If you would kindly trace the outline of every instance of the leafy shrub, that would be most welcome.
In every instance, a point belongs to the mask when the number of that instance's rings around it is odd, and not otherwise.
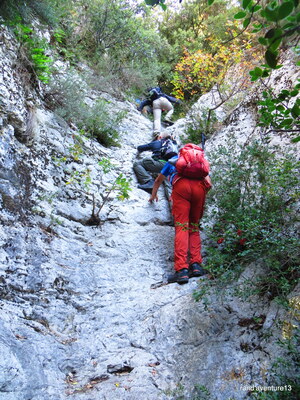
[[[108,77],[111,83],[123,92],[129,89],[139,90],[152,84],[157,78],[162,68],[166,67],[166,55],[169,51],[167,41],[161,38],[156,30],[136,15],[141,9],[136,10],[134,5],[120,0],[113,0],[109,2],[105,0],[91,0],[86,8],[79,4],[74,4],[72,24],[77,38],[74,47],[80,48],[82,56],[100,76]]]
[[[123,95],[125,91],[139,92],[146,87],[152,85],[163,70],[166,75],[169,71],[167,57],[170,53],[167,40],[161,38],[156,29],[150,26],[143,18],[139,18],[136,14],[141,12],[141,7],[118,0],[113,0],[109,2],[105,0],[90,0],[86,2],[75,2],[68,0],[63,0],[59,2],[52,0],[3,0],[0,5],[0,14],[14,26],[18,23],[30,25],[34,19],[47,23],[51,34],[51,45],[55,45],[57,52],[64,60],[68,60],[74,67],[80,61],[87,63],[92,67],[101,79],[104,87]],[[45,66],[46,59],[42,59],[42,54],[38,53],[35,58]]]
[[[255,20],[252,33],[262,33],[263,35],[258,38],[259,43],[265,47],[265,59],[266,63],[263,70],[256,68],[252,71],[252,79],[255,80],[263,76],[269,76],[269,69],[276,69],[278,65],[280,50],[281,45],[298,45],[297,33],[299,29],[299,16],[298,1],[286,0],[288,1],[281,1],[277,0],[264,2],[258,2],[255,4],[249,0],[244,0],[241,5],[242,9],[235,15],[235,19],[243,20],[243,25],[245,29]]]
[[[200,115],[197,113],[192,114],[190,121],[188,121],[185,127],[186,138],[182,138],[183,142],[187,143],[189,142],[196,143],[200,143],[211,135],[213,131],[213,124],[217,122],[217,118],[214,111],[210,112],[207,110],[203,110]]]
[[[196,95],[198,96],[209,91],[215,84],[223,82],[225,76],[229,68],[235,63],[239,62],[243,53],[243,48],[233,43],[230,46],[219,43],[218,39],[214,38],[215,43],[213,47],[213,52],[206,52],[200,49],[193,53],[186,52],[177,64],[171,82],[174,86],[173,93],[180,99],[188,99]]]
[[[283,350],[283,356],[277,357],[275,362],[273,364],[270,373],[267,386],[280,387],[285,390],[280,389],[276,391],[256,392],[256,391],[252,393],[253,399],[262,400],[299,400],[300,387],[299,380],[300,365],[299,346],[300,334],[299,327],[298,327],[290,338],[283,340],[279,340],[279,345]]]
[[[299,49],[299,12],[298,1],[294,1],[290,0],[282,1],[277,0],[264,2],[258,2],[255,4],[251,1],[246,0],[241,3],[242,8],[235,16],[236,19],[243,20],[244,30],[253,25],[252,34],[262,34],[258,38],[258,42],[264,49],[265,64],[260,67],[256,66],[250,73],[252,81],[268,77],[273,70],[281,68],[283,65],[279,65],[281,53],[289,48],[294,48],[296,53]],[[260,108],[260,125],[269,128],[274,131],[281,131],[291,132],[293,142],[300,142],[299,130],[300,108],[300,103],[299,98],[291,102],[291,98],[298,96],[300,86],[299,82],[292,88],[285,88],[278,96],[269,89],[263,93],[263,100],[259,102]]]
[[[110,159],[102,156],[98,164],[101,168],[101,172],[92,178],[92,171],[89,166],[85,166],[82,161],[85,153],[85,148],[84,141],[87,137],[82,130],[77,135],[73,135],[74,144],[68,148],[68,152],[61,157],[54,160],[57,167],[63,166],[68,178],[65,184],[71,186],[73,190],[81,195],[84,194],[87,198],[92,200],[92,210],[90,218],[84,222],[88,225],[99,225],[101,222],[99,215],[104,206],[110,201],[110,196],[113,192],[118,200],[123,201],[129,198],[129,192],[132,190],[130,186],[131,179],[128,180],[122,173],[117,171],[117,166],[112,163]],[[111,171],[115,172],[113,179],[107,183],[103,183],[103,176]],[[68,168],[70,163],[72,163],[72,169]]]
[[[109,102],[103,99],[99,99],[93,106],[83,106],[83,112],[77,122],[79,127],[85,129],[88,135],[94,138],[98,141],[105,146],[118,146],[118,140],[119,136],[117,128],[122,120],[125,116],[126,112],[121,112],[111,113],[108,108]]]
[[[52,79],[50,83],[50,89],[47,95],[47,99],[48,105],[58,113],[58,114],[69,122],[73,122],[79,128],[85,131],[85,134],[95,139],[105,146],[118,145],[118,126],[126,114],[123,112],[110,112],[109,108],[110,102],[103,99],[99,99],[90,105],[85,100],[86,94],[91,90],[85,80],[71,69],[62,77],[57,76]]]
[[[51,72],[51,65],[53,61],[46,53],[47,49],[47,45],[46,42],[38,38],[35,34],[32,28],[26,25],[19,23],[17,23],[14,29],[15,34],[21,45],[19,50],[20,56],[23,60],[29,69],[31,69],[40,80],[45,83],[48,83],[50,78]]]
[[[278,96],[275,96],[270,89],[263,92],[263,99],[258,102],[260,117],[260,126],[270,127],[273,132],[273,130],[290,132],[291,136],[299,135],[292,139],[292,142],[296,142],[300,141],[299,130],[297,124],[299,127],[300,109],[300,98],[295,97],[299,95],[300,83],[291,90],[283,89]]]
[[[230,142],[228,148],[221,148],[209,155],[213,168],[213,189],[208,199],[213,210],[206,221],[211,225],[207,229],[212,246],[208,249],[207,267],[212,277],[218,280],[210,284],[227,284],[238,276],[245,265],[258,260],[266,266],[268,272],[254,281],[248,282],[251,293],[267,294],[270,299],[287,295],[295,285],[299,276],[299,250],[295,227],[297,219],[296,210],[296,205],[299,200],[299,164],[292,151],[284,154],[277,148],[270,148],[262,143],[254,142],[245,148],[237,148]],[[237,156],[236,150],[241,151]],[[200,292],[199,297],[204,294]]]
[[[37,17],[46,23],[50,24],[52,26],[56,25],[58,21],[59,13],[57,12],[58,6],[51,0],[2,0],[0,6],[0,15],[2,15],[5,20],[12,22],[21,22],[26,24],[30,24],[33,18]]]

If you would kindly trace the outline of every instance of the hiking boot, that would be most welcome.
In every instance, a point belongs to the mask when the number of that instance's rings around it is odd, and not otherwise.
[[[207,274],[207,271],[204,270],[201,264],[200,264],[196,262],[196,263],[191,264],[189,268],[190,268],[190,273],[192,277],[199,277],[204,275]]]
[[[168,125],[170,125],[170,126],[174,124],[174,122],[169,119],[164,119],[163,122]]]
[[[175,273],[171,274],[173,275],[168,275],[167,279],[167,283],[176,283],[177,281],[177,274]]]
[[[153,188],[154,182],[154,180],[152,180],[148,181],[148,182],[144,184],[140,184],[139,183],[138,188],[146,191],[150,193],[151,193]]]
[[[183,284],[188,283],[189,279],[188,269],[184,268],[176,272],[177,282],[179,284]]]

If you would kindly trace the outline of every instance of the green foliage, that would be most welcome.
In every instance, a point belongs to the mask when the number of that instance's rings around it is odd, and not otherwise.
[[[4,0],[0,5],[0,15],[2,15],[6,24],[12,28],[21,44],[20,50],[21,54],[20,58],[27,69],[45,83],[49,83],[49,78],[51,74],[51,66],[53,61],[47,53],[51,50],[53,55],[55,49],[57,54],[72,63],[76,57],[77,49],[72,39],[74,38],[73,27],[70,21],[72,0],[62,0],[60,3],[55,0],[31,0],[27,1],[21,0]],[[35,32],[36,28],[43,31],[46,26],[41,24],[49,24],[46,28],[52,36],[49,44],[39,38]],[[33,27],[32,21],[35,22]]]
[[[88,192],[91,184],[92,183],[91,178],[91,170],[88,168],[85,169],[81,171],[76,170],[71,172],[69,180],[65,183],[68,185],[75,185],[82,188],[84,191]]]
[[[116,112],[114,113],[109,111],[109,106],[110,102],[104,99],[100,99],[92,106],[87,106],[86,104],[82,104],[82,112],[79,119],[77,118],[75,122],[78,126],[86,131],[88,135],[94,138],[99,142],[105,146],[119,146],[118,140],[119,136],[118,131],[118,127],[121,122],[125,116],[126,112]]]
[[[258,40],[261,45],[265,47],[265,60],[266,64],[261,68],[257,67],[250,72],[252,81],[269,76],[272,69],[277,69],[281,67],[278,63],[280,52],[280,47],[297,46],[298,41],[299,25],[300,16],[298,8],[298,1],[289,0],[281,1],[274,0],[265,3],[259,2],[255,4],[251,1],[243,1],[242,6],[244,10],[234,17],[244,19],[244,27],[247,27],[257,13],[260,17],[260,22],[255,24],[252,32],[256,34],[262,32],[265,36],[260,36]],[[299,92],[299,84],[290,90],[282,90],[280,94],[276,96],[269,91],[264,93],[264,100],[259,102],[261,118],[260,119],[260,125],[286,131],[290,131],[299,132],[299,127],[296,131],[296,126],[299,126],[300,114],[300,103],[298,98],[293,102],[291,106],[285,104],[289,103],[291,98],[297,96]],[[292,140],[299,141],[300,137],[299,135]]]
[[[166,390],[165,393],[168,397],[172,398],[172,400],[183,400],[187,399],[194,400],[210,400],[211,396],[210,392],[204,385],[196,384],[193,389],[192,393],[187,396],[185,394],[185,387],[180,383],[178,383],[175,389],[171,390]]]
[[[38,20],[52,28],[58,27],[61,20],[70,10],[72,6],[72,0],[63,0],[59,1],[55,0],[1,0],[0,7],[0,14],[4,19],[12,24],[19,22],[29,25],[32,23],[33,19]]]
[[[23,0],[2,0],[0,6],[0,15],[6,20],[11,22],[15,21],[22,22],[26,24],[31,23],[34,17],[38,17],[48,23],[53,22],[53,9],[51,6],[52,0],[29,0],[27,1]]]
[[[209,110],[201,110],[201,114],[197,113],[191,115],[191,119],[187,123],[185,127],[185,136],[181,138],[185,144],[190,142],[195,143],[201,143],[202,139],[203,139],[202,134],[205,134],[205,138],[208,138],[212,134],[214,129],[214,125],[217,121],[216,115],[214,111],[209,112]]]
[[[193,397],[192,400],[210,400],[211,398],[211,394],[209,390],[208,390],[206,386],[202,385],[195,385],[195,387],[194,389],[196,393]]]
[[[101,87],[105,90],[108,86],[123,94],[126,90],[134,93],[139,92],[157,80],[159,75],[168,76],[170,68],[167,58],[170,53],[170,47],[165,39],[160,37],[155,26],[150,24],[151,19],[141,18],[141,14],[146,14],[142,7],[122,0],[113,0],[109,2],[105,0],[79,0],[75,2],[71,0],[62,0],[58,2],[54,0],[15,0],[3,0],[0,6],[0,14],[15,27],[17,22],[26,25],[31,24],[33,19],[37,19],[49,25],[51,36],[51,44],[56,50],[60,57],[68,61],[74,66],[83,61],[91,66],[99,76],[102,83],[108,76],[108,84]],[[34,57],[40,69],[45,67],[46,60],[42,58],[41,52]]]
[[[152,6],[160,5],[163,10],[165,11],[167,8],[166,3],[165,5],[165,0],[145,0],[145,3],[149,6],[154,7]]]
[[[172,71],[167,77],[162,77],[171,92],[177,97],[179,93],[182,99],[184,94],[179,92],[182,86],[186,86],[185,95],[185,100],[192,98],[195,94],[205,90],[211,86],[212,76],[217,77],[217,73],[224,65],[224,59],[220,64],[219,49],[215,46],[216,42],[220,43],[228,39],[227,32],[228,28],[228,24],[232,25],[231,21],[234,13],[226,1],[219,0],[211,7],[208,6],[207,0],[192,0],[194,1],[184,2],[179,6],[175,7],[169,6],[163,14],[159,23],[159,31],[162,37],[167,39],[172,49],[171,55],[168,58],[168,62],[171,67]]]
[[[263,1],[243,0],[241,4],[242,9],[234,15],[235,19],[242,21],[244,30],[251,28],[254,39],[258,34],[262,34],[258,39],[259,44],[264,47],[264,53],[265,63],[260,67],[256,67],[250,72],[251,80],[254,82],[259,79],[268,77],[272,70],[280,68],[279,62],[281,49],[294,46],[295,51],[299,51],[298,38],[300,28],[299,26],[300,16],[298,6],[298,0],[285,0]],[[260,126],[270,127],[281,131],[292,132],[294,137],[292,140],[296,142],[300,140],[300,136],[295,134],[299,131],[300,109],[299,98],[294,101],[290,101],[292,97],[296,97],[299,92],[299,83],[293,88],[284,90],[277,96],[269,90],[264,92],[264,100],[259,102],[260,108]]]
[[[88,225],[99,225],[101,221],[99,217],[100,213],[104,206],[109,200],[109,196],[114,192],[116,195],[117,199],[122,201],[129,198],[129,194],[131,190],[130,181],[121,173],[118,172],[112,183],[104,184],[102,179],[103,175],[116,171],[116,165],[113,164],[111,160],[102,156],[98,164],[102,169],[102,174],[92,177],[92,169],[82,165],[82,160],[85,154],[85,147],[84,143],[87,138],[84,132],[82,131],[77,135],[73,135],[74,144],[69,147],[67,154],[55,160],[57,167],[64,167],[65,172],[68,176],[68,180],[66,181],[66,185],[71,186],[73,190],[92,198],[92,211],[91,216],[86,223]],[[99,195],[102,198],[99,205]],[[72,168],[69,168],[70,163],[72,163]]]
[[[271,90],[267,90],[263,92],[263,100],[258,101],[260,117],[259,126],[272,127],[273,130],[284,131],[290,131],[293,137],[300,130],[296,128],[297,121],[300,121],[300,98],[295,98],[299,95],[300,83],[291,90],[283,89],[278,96],[274,96]],[[295,142],[300,140],[300,135],[293,139]]]
[[[49,83],[50,89],[47,96],[48,106],[55,110],[58,114],[69,122],[76,124],[78,128],[83,130],[88,136],[96,139],[97,141],[105,146],[118,146],[118,128],[125,115],[125,112],[115,112],[110,102],[104,99],[100,99],[89,105],[85,100],[89,88],[84,78],[71,69],[63,77],[55,75]]]
[[[232,20],[235,8],[230,7],[226,1],[218,0],[210,8],[206,0],[192,0],[194,1],[184,2],[179,7],[169,7],[163,14],[159,27],[161,35],[167,38],[173,49],[172,53],[173,59],[175,55],[177,60],[182,56],[184,51],[193,53],[199,50],[204,50],[209,52],[210,48],[210,39],[212,36],[218,38],[221,42],[228,39],[226,32],[228,25],[228,21]],[[211,53],[216,54],[215,49]]]
[[[59,28],[58,28],[54,30],[53,36],[56,42],[60,44],[64,43],[66,35],[66,33],[63,29]]]
[[[82,54],[99,74],[103,72],[112,74],[115,82],[121,81],[122,92],[127,89],[134,90],[140,90],[156,80],[161,70],[167,68],[166,55],[169,51],[167,41],[161,38],[156,29],[148,26],[146,20],[136,16],[136,12],[140,12],[140,8],[136,10],[133,5],[121,0],[113,0],[109,2],[105,0],[94,1],[90,0],[87,6],[78,5],[75,9],[74,13],[76,17],[73,22],[78,38],[78,45]],[[85,22],[83,27],[81,21]]]
[[[124,200],[129,198],[129,193],[132,189],[130,187],[130,183],[127,179],[123,174],[119,174],[115,181],[112,191],[113,190],[117,191],[118,196],[116,197],[120,200]]]
[[[105,174],[111,171],[114,167],[114,166],[111,161],[110,159],[104,157],[97,163],[102,167],[103,171]]]
[[[17,23],[14,29],[15,34],[21,45],[20,49],[22,56],[27,58],[28,62],[38,78],[44,83],[48,83],[50,78],[51,72],[51,65],[53,61],[46,53],[47,49],[47,45],[44,41],[40,39],[34,34],[33,29],[26,25],[20,24],[22,23]]]
[[[173,71],[170,81],[172,85],[172,92],[175,96],[188,100],[207,92],[216,84],[222,84],[225,76],[233,66],[241,62],[242,58],[248,59],[243,64],[244,69],[249,62],[246,52],[250,52],[251,46],[245,34],[232,42],[232,35],[237,36],[238,24],[231,21],[236,8],[228,6],[228,2],[219,0],[209,7],[206,0],[183,2],[179,13],[177,8],[167,10],[160,25],[160,33],[167,38],[173,48],[173,55],[172,59]],[[242,72],[236,71],[235,76],[235,82],[244,81]],[[253,60],[256,57],[251,53]],[[182,22],[184,19],[184,27]]]
[[[285,296],[290,292],[295,285],[299,276],[299,248],[294,226],[297,219],[296,210],[296,205],[299,200],[299,163],[292,153],[281,154],[278,148],[270,149],[265,145],[257,143],[253,143],[247,147],[239,149],[240,155],[233,157],[237,149],[233,144],[229,144],[228,148],[222,148],[213,153],[208,158],[212,160],[213,170],[213,181],[214,185],[209,199],[213,210],[209,217],[210,226],[207,230],[212,244],[208,249],[207,267],[213,279],[209,284],[214,285],[225,286],[238,277],[244,266],[257,261],[265,265],[268,273],[249,283],[250,292],[266,295],[270,298]]]
[[[252,1],[243,1],[242,6],[244,10],[235,15],[235,18],[244,20],[243,24],[246,29],[251,22],[258,13],[260,18],[261,22],[254,25],[253,33],[263,32],[264,36],[259,37],[259,43],[265,47],[265,59],[267,66],[267,68],[276,69],[278,65],[279,48],[287,37],[291,45],[293,39],[296,44],[297,33],[299,30],[299,24],[298,1],[288,0],[281,1],[277,0],[264,2],[258,1],[256,4]],[[253,74],[253,80],[254,80],[261,76]]]
[[[292,336],[287,339],[280,340],[279,343],[284,352],[284,356],[278,357],[274,363],[270,372],[269,383],[265,386],[282,387],[284,390],[261,392],[252,392],[252,398],[259,400],[298,400],[300,391],[299,377],[300,369],[299,343],[300,337],[300,331],[298,326]]]
[[[99,215],[103,207],[107,202],[111,193],[114,192],[117,194],[117,198],[122,201],[129,198],[129,192],[132,190],[130,186],[130,181],[132,181],[127,179],[121,172],[116,178],[111,185],[108,185],[105,189],[107,195],[103,196],[101,205],[99,207],[97,213],[96,210],[95,197],[93,194],[93,206],[92,215],[90,219],[86,224],[93,225],[99,225],[101,221]],[[106,173],[105,170],[104,168],[103,172]]]

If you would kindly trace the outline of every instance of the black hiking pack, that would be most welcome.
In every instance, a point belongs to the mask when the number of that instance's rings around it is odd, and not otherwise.
[[[157,99],[163,95],[163,93],[160,87],[154,87],[148,90],[148,91],[151,101],[153,101]]]
[[[161,156],[163,160],[167,161],[174,156],[178,154],[178,147],[176,141],[169,138],[165,139],[162,139],[162,146],[160,152],[161,150]]]

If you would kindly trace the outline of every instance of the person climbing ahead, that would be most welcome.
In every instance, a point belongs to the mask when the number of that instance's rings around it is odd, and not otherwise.
[[[163,110],[168,112],[167,113],[164,119],[165,122],[171,122],[171,118],[173,114],[174,110],[172,103],[180,104],[182,102],[177,99],[162,92],[161,88],[157,86],[158,87],[150,88],[148,89],[149,97],[141,102],[138,108],[138,110],[142,112],[144,107],[148,106],[152,107],[154,119],[153,124],[153,135],[158,134],[161,130],[161,115]]]
[[[153,187],[154,181],[152,174],[155,173],[159,173],[163,167],[165,165],[166,161],[162,159],[161,155],[162,141],[170,136],[168,133],[163,133],[157,135],[153,141],[147,144],[141,145],[137,147],[138,154],[145,151],[152,151],[152,156],[147,156],[140,160],[134,161],[133,168],[139,183],[138,188],[151,192]]]
[[[180,284],[187,283],[190,276],[201,276],[207,273],[202,267],[201,244],[201,240],[199,228],[199,222],[203,215],[205,201],[207,192],[211,189],[211,180],[205,171],[205,177],[191,178],[184,176],[178,172],[179,167],[175,164],[179,162],[178,156],[175,156],[166,163],[155,181],[149,202],[158,201],[157,191],[162,183],[168,176],[172,185],[172,212],[174,220],[175,231],[174,250],[175,254],[174,261],[175,276],[170,278],[169,282],[177,282]],[[182,148],[179,154],[179,158],[181,158]]]

